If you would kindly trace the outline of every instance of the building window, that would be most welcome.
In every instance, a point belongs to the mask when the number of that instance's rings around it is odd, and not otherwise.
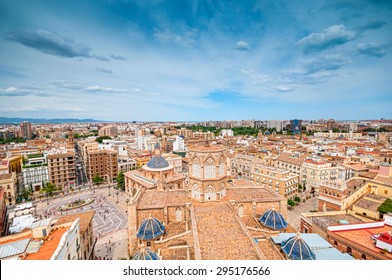
[[[333,246],[338,247],[338,243],[335,239],[334,244],[335,245]]]
[[[216,174],[215,173],[215,168],[214,161],[210,158],[205,162],[204,171],[204,178],[215,178]]]
[[[222,176],[224,175],[225,165],[224,161],[223,163],[222,161],[219,166],[219,175]]]
[[[197,162],[195,162],[192,166],[192,175],[195,177],[199,177],[200,179],[201,175],[201,168],[199,163]]]
[[[366,256],[367,255],[363,254],[361,255],[361,259],[366,260]]]
[[[351,255],[352,255],[352,251],[351,247],[347,247],[346,252]]]

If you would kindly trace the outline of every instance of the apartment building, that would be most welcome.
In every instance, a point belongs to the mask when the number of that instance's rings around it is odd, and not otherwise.
[[[52,154],[48,155],[48,161],[49,181],[53,184],[57,186],[61,186],[63,188],[67,189],[72,187],[72,188],[76,186],[75,160],[75,154],[72,152],[61,152],[57,154]]]
[[[302,165],[302,172],[301,179],[303,184],[306,191],[309,191],[318,195],[319,191],[320,184],[325,181],[333,182],[337,180],[343,181],[345,178],[345,168],[337,165],[333,163],[325,162],[322,158],[316,157],[306,159]]]
[[[252,169],[251,174],[251,181],[256,185],[266,185],[284,197],[290,198],[294,198],[298,193],[299,175],[288,171],[284,169],[264,165],[260,164],[256,164]]]
[[[240,179],[251,180],[251,175],[252,167],[256,164],[258,159],[257,159],[255,155],[251,154],[249,154],[237,153],[231,160],[231,176],[236,179]]]
[[[22,138],[27,139],[31,139],[32,137],[33,132],[32,131],[32,127],[30,122],[24,121],[25,122],[21,122],[20,126],[20,130]]]
[[[307,154],[293,153],[288,153],[284,152],[286,153],[281,153],[274,161],[273,166],[284,169],[301,176],[302,170],[302,165],[307,157],[308,156]]]
[[[0,175],[0,188],[5,190],[4,191],[4,199],[5,203],[7,206],[11,205],[15,205],[16,201],[17,189],[16,185],[17,179],[16,172],[11,172],[13,173],[4,174]]]
[[[117,152],[110,150],[94,150],[96,151],[91,151],[87,153],[87,159],[86,172],[89,179],[92,180],[93,177],[98,175],[108,182],[112,182],[116,180],[118,173],[118,157]]]

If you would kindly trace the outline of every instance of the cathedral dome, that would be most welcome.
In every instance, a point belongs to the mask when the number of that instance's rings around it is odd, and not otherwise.
[[[260,219],[260,222],[265,226],[272,229],[277,230],[281,230],[286,228],[288,224],[284,219],[282,215],[277,211],[273,208],[271,209],[266,211]]]
[[[158,219],[150,217],[146,219],[141,223],[141,224],[136,235],[139,239],[144,240],[149,240],[154,239],[158,237],[164,233],[164,226]]]
[[[312,252],[308,244],[301,238],[299,233],[295,236],[291,237],[288,239],[284,241],[282,241],[281,246],[282,251],[286,254],[286,256],[293,260],[315,260],[316,258],[315,254]]]
[[[157,169],[169,167],[169,163],[167,162],[165,158],[164,158],[160,155],[156,156],[153,156],[149,162],[147,163],[147,167],[155,169]]]
[[[169,163],[167,162],[165,158],[162,157],[160,149],[161,147],[159,143],[156,143],[154,147],[154,154],[151,159],[147,164],[147,167],[154,169],[160,169],[169,167]]]
[[[133,260],[159,260],[159,258],[156,253],[151,250],[148,248],[146,248],[142,247],[140,251],[136,252],[136,253],[132,259]]]

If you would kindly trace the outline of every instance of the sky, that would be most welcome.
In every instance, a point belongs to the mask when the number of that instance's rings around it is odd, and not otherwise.
[[[286,120],[295,118],[309,120],[324,118],[350,120],[392,118],[392,0],[273,1],[193,0],[164,1],[158,0],[88,0],[82,1],[0,0],[0,116],[29,118],[89,118],[108,121],[193,121],[212,120],[273,119]]]

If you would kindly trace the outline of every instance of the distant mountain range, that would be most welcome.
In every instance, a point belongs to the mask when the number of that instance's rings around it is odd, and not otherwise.
[[[105,121],[101,121],[92,119],[43,119],[23,118],[12,118],[0,117],[0,124],[18,124],[24,121],[27,121],[33,123],[53,124],[66,123],[80,123],[85,122],[83,123],[90,122],[103,122]]]

